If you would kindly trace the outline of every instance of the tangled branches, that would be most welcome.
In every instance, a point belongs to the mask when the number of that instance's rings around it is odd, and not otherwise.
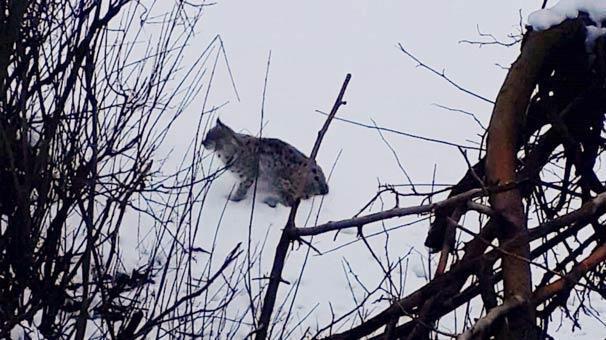
[[[184,65],[182,58],[196,21],[200,18],[204,7],[180,2],[163,9],[162,20],[151,20],[156,13],[155,7],[128,0],[89,1],[52,1],[20,0],[0,2],[0,183],[0,338],[100,338],[123,339],[144,338],[152,332],[158,337],[175,332],[190,333],[213,326],[216,334],[222,333],[213,318],[232,301],[234,290],[225,282],[239,277],[226,274],[238,264],[239,245],[227,254],[222,265],[212,268],[212,260],[194,276],[191,269],[198,252],[212,257],[213,252],[197,249],[193,243],[194,228],[185,228],[213,177],[210,173],[203,182],[196,178],[201,155],[197,153],[177,171],[178,176],[162,171],[154,159],[165,137],[190,100],[202,87],[197,85],[206,73],[211,55],[222,51],[220,39],[215,39],[192,65]],[[143,224],[147,241],[135,240],[123,247],[123,230],[135,236]],[[125,263],[125,254],[136,257],[135,247],[146,254],[137,267]],[[208,303],[210,290],[223,292],[224,298]],[[146,48],[133,48],[146,41]],[[193,319],[202,320],[193,326]]]
[[[579,311],[589,307],[584,303],[592,292],[603,296],[603,286],[599,281],[604,275],[604,228],[601,217],[606,211],[603,180],[596,168],[604,149],[604,122],[606,86],[606,51],[603,37],[598,39],[594,51],[588,52],[585,46],[585,30],[582,18],[567,21],[544,32],[529,31],[525,34],[520,55],[509,71],[495,102],[485,150],[476,164],[470,164],[468,172],[451,188],[449,197],[442,202],[394,209],[304,228],[288,225],[284,232],[289,240],[355,227],[362,238],[362,230],[374,222],[416,214],[434,213],[435,217],[425,244],[441,256],[433,279],[406,297],[392,297],[390,306],[368,318],[360,317],[358,324],[339,333],[332,330],[342,327],[347,317],[337,318],[314,337],[333,339],[352,339],[362,337],[416,339],[429,338],[432,332],[451,337],[458,335],[439,330],[436,326],[441,318],[455,312],[461,306],[480,305],[485,314],[473,325],[468,306],[465,319],[466,331],[458,336],[462,339],[485,338],[495,335],[502,338],[529,339],[547,338],[553,313],[560,307],[576,325]],[[461,224],[464,216],[473,212],[481,216],[482,225],[478,233]],[[581,303],[576,311],[570,311],[566,302],[573,292]],[[256,338],[266,338],[263,331]],[[353,310],[364,308],[362,303]]]

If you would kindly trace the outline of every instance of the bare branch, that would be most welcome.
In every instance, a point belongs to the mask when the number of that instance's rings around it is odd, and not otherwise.
[[[483,317],[477,321],[473,327],[457,337],[457,340],[469,340],[477,338],[482,338],[483,334],[486,334],[488,330],[496,321],[498,319],[511,312],[525,303],[528,303],[524,299],[517,295],[515,295],[501,305],[494,308]]]
[[[429,213],[438,209],[449,206],[458,204],[483,195],[483,189],[474,189],[467,192],[450,198],[443,201],[425,205],[399,208],[395,208],[380,212],[345,220],[325,223],[314,227],[298,228],[292,231],[294,236],[305,236],[316,235],[332,231],[355,227],[360,227],[370,223],[382,220],[410,215]]]

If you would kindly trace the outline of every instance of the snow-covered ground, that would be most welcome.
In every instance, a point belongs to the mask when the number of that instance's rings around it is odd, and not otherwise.
[[[518,45],[508,48],[497,45],[478,46],[459,42],[463,40],[490,41],[488,37],[480,37],[478,31],[492,34],[502,41],[509,42],[508,34],[519,34],[520,24],[541,3],[518,0],[506,2],[472,0],[442,1],[288,1],[224,1],[208,6],[196,41],[202,49],[217,33],[223,40],[239,96],[234,92],[225,62],[220,60],[209,99],[210,106],[230,102],[217,112],[223,121],[238,131],[257,134],[261,121],[262,96],[268,56],[272,54],[264,108],[263,135],[283,139],[308,154],[325,117],[314,110],[329,111],[347,72],[353,76],[345,97],[347,104],[338,112],[340,117],[428,137],[474,147],[482,129],[469,115],[441,108],[437,105],[473,112],[484,125],[488,124],[492,106],[487,102],[457,90],[443,79],[420,67],[397,48],[399,43],[425,63],[443,72],[462,86],[489,99],[494,99],[510,64],[518,53]],[[397,159],[415,183],[431,183],[435,174],[435,183],[448,184],[458,181],[467,167],[462,155],[453,147],[386,132],[384,137],[395,151],[395,156],[376,130],[334,121],[320,150],[318,161],[327,175],[341,152],[329,183],[331,192],[324,200],[318,222],[352,217],[376,193],[378,183],[402,184],[407,182]],[[353,232],[343,232],[334,240],[334,233],[314,238],[313,243],[324,255],[310,255],[295,305],[294,322],[319,304],[301,328],[323,326],[330,321],[330,301],[337,316],[355,306],[344,271],[345,259],[365,285],[374,288],[382,276],[381,269],[365,246]],[[428,226],[428,220],[391,231],[388,246],[384,236],[370,238],[373,250],[384,260],[386,248],[392,260],[408,255],[408,274],[403,296],[427,282],[427,251],[423,245]],[[254,215],[253,244],[262,242],[267,233],[266,249],[262,258],[262,274],[268,275],[281,230],[287,220],[288,208],[273,209],[258,203]],[[241,202],[228,204],[218,241],[218,259],[237,243],[246,241],[252,202],[250,198]],[[225,174],[212,187],[202,216],[203,224],[196,243],[203,248],[209,246],[227,196],[235,180]],[[295,283],[308,248],[302,245],[289,253],[283,279]],[[180,137],[190,134],[196,126],[189,121],[181,120],[168,141],[177,153],[186,149],[190,141]],[[306,225],[313,225],[319,201],[302,204],[296,224],[304,226],[311,209],[313,214]],[[366,235],[414,221],[418,216],[365,227]],[[595,321],[583,319],[585,328],[574,336],[603,335],[604,327]],[[570,326],[565,326],[555,333],[562,339],[571,338]],[[401,206],[418,204],[421,200],[413,198],[399,202]],[[386,195],[385,207],[392,207],[393,201]],[[443,330],[456,331],[445,322]],[[282,285],[280,292],[285,294],[289,287]],[[469,157],[474,160],[478,156],[470,151]],[[338,246],[354,241],[343,249]]]

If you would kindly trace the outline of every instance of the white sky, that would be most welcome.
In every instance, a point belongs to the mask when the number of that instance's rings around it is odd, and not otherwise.
[[[508,42],[507,34],[519,34],[519,21],[541,5],[541,1],[375,1],[368,0],[248,1],[218,0],[216,5],[208,7],[196,42],[203,48],[215,34],[220,34],[224,42],[241,100],[236,99],[224,64],[220,64],[210,99],[211,106],[231,101],[218,113],[222,120],[235,129],[255,134],[258,130],[264,77],[268,54],[272,54],[265,108],[265,136],[281,138],[308,154],[324,118],[314,110],[329,111],[347,72],[353,75],[345,97],[348,104],[340,109],[339,116],[370,124],[371,117],[381,126],[434,138],[470,145],[466,140],[479,141],[480,128],[468,116],[434,107],[434,103],[473,112],[487,126],[492,106],[454,88],[438,77],[419,67],[396,47],[401,43],[425,63],[440,70],[463,86],[490,99],[494,98],[506,73],[499,65],[508,66],[516,57],[519,47],[485,46],[481,48],[458,42],[465,39],[480,40],[477,29]],[[406,183],[392,154],[375,131],[334,121],[317,158],[327,175],[338,152],[342,150],[319,221],[346,219],[356,213],[376,192],[378,179],[383,183]],[[302,290],[296,304],[301,316],[319,302],[319,310],[306,324],[323,326],[329,322],[328,300],[332,302],[337,313],[344,312],[353,305],[342,270],[342,259],[346,258],[364,282],[373,287],[382,275],[366,249],[359,242],[342,250],[311,259],[303,279]],[[431,182],[433,169],[437,163],[437,183],[454,183],[465,173],[466,165],[457,149],[386,133],[386,137],[396,151],[403,165],[415,182]],[[263,267],[268,274],[276,243],[286,219],[287,209],[258,206],[253,227],[256,241],[261,241],[269,227],[267,250],[263,258]],[[230,249],[236,242],[245,240],[251,200],[230,204],[220,239],[222,250]],[[403,256],[413,248],[424,257],[427,253],[423,243],[429,223],[424,222],[393,233],[389,248],[393,257]],[[232,182],[225,177],[213,188],[204,217],[208,233],[202,232],[199,243],[206,245]],[[421,255],[414,255],[411,260],[406,292],[410,293],[422,283]],[[291,252],[287,260],[285,280],[295,280],[306,250],[302,247]],[[356,238],[355,233],[342,233],[335,243],[332,234],[314,240],[315,246],[324,251]],[[299,227],[303,223],[310,206],[307,202],[300,211]],[[383,240],[375,239],[372,246],[383,256]],[[184,148],[189,141],[174,136],[176,148]],[[388,221],[386,227],[395,226],[413,219]],[[186,134],[189,125],[183,121],[178,134]],[[373,225],[366,228],[368,234],[381,229],[380,225]],[[419,204],[419,199],[400,202],[404,205]],[[562,329],[560,335],[566,338],[570,329]]]

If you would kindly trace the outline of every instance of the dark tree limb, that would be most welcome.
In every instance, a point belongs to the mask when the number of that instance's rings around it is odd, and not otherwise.
[[[473,198],[478,197],[483,195],[483,189],[473,189],[442,201],[424,205],[398,208],[395,208],[367,215],[339,221],[333,221],[313,227],[299,228],[293,230],[293,236],[307,236],[316,235],[332,231],[342,230],[343,229],[363,226],[367,224],[383,220],[411,215],[428,213],[437,210],[467,202]],[[510,188],[497,188],[497,190],[506,190]]]
[[[296,227],[295,220],[300,200],[299,198],[292,208],[289,214],[288,220],[277,245],[268,285],[266,290],[260,315],[258,328],[256,331],[255,339],[262,340],[267,338],[272,315],[277,297],[279,285],[282,281],[282,274],[285,263],[286,256],[291,243],[297,239],[293,231]],[[323,139],[331,122],[336,114],[341,105],[346,103],[343,98],[349,82],[351,78],[351,74],[347,74],[334,104],[327,119],[319,132],[310,155],[310,159],[314,160],[317,155]]]
[[[562,43],[571,39],[582,37],[583,22],[576,20],[571,20],[549,30],[540,32],[530,32],[526,35],[521,54],[512,66],[500,90],[496,100],[488,131],[486,162],[486,175],[488,184],[514,182],[517,178],[516,170],[517,164],[517,146],[519,135],[525,121],[525,113],[530,101],[530,98],[545,64],[551,53]],[[517,256],[507,256],[503,258],[504,288],[505,299],[509,300],[518,295],[523,300],[529,300],[532,288],[530,266],[528,262],[518,259],[530,257],[530,250],[526,220],[521,193],[517,188],[506,192],[496,193],[490,196],[491,207],[501,216],[499,220],[499,240],[501,245],[508,244],[504,249]],[[527,306],[517,313],[509,315],[507,325],[499,333],[499,339],[538,339],[534,326],[535,322],[534,308]]]
[[[476,322],[473,327],[468,330],[457,337],[457,340],[461,340],[482,339],[484,334],[486,334],[496,321],[500,318],[526,303],[528,302],[515,294],[511,299],[507,300],[503,304],[496,307],[491,310],[483,317]]]

